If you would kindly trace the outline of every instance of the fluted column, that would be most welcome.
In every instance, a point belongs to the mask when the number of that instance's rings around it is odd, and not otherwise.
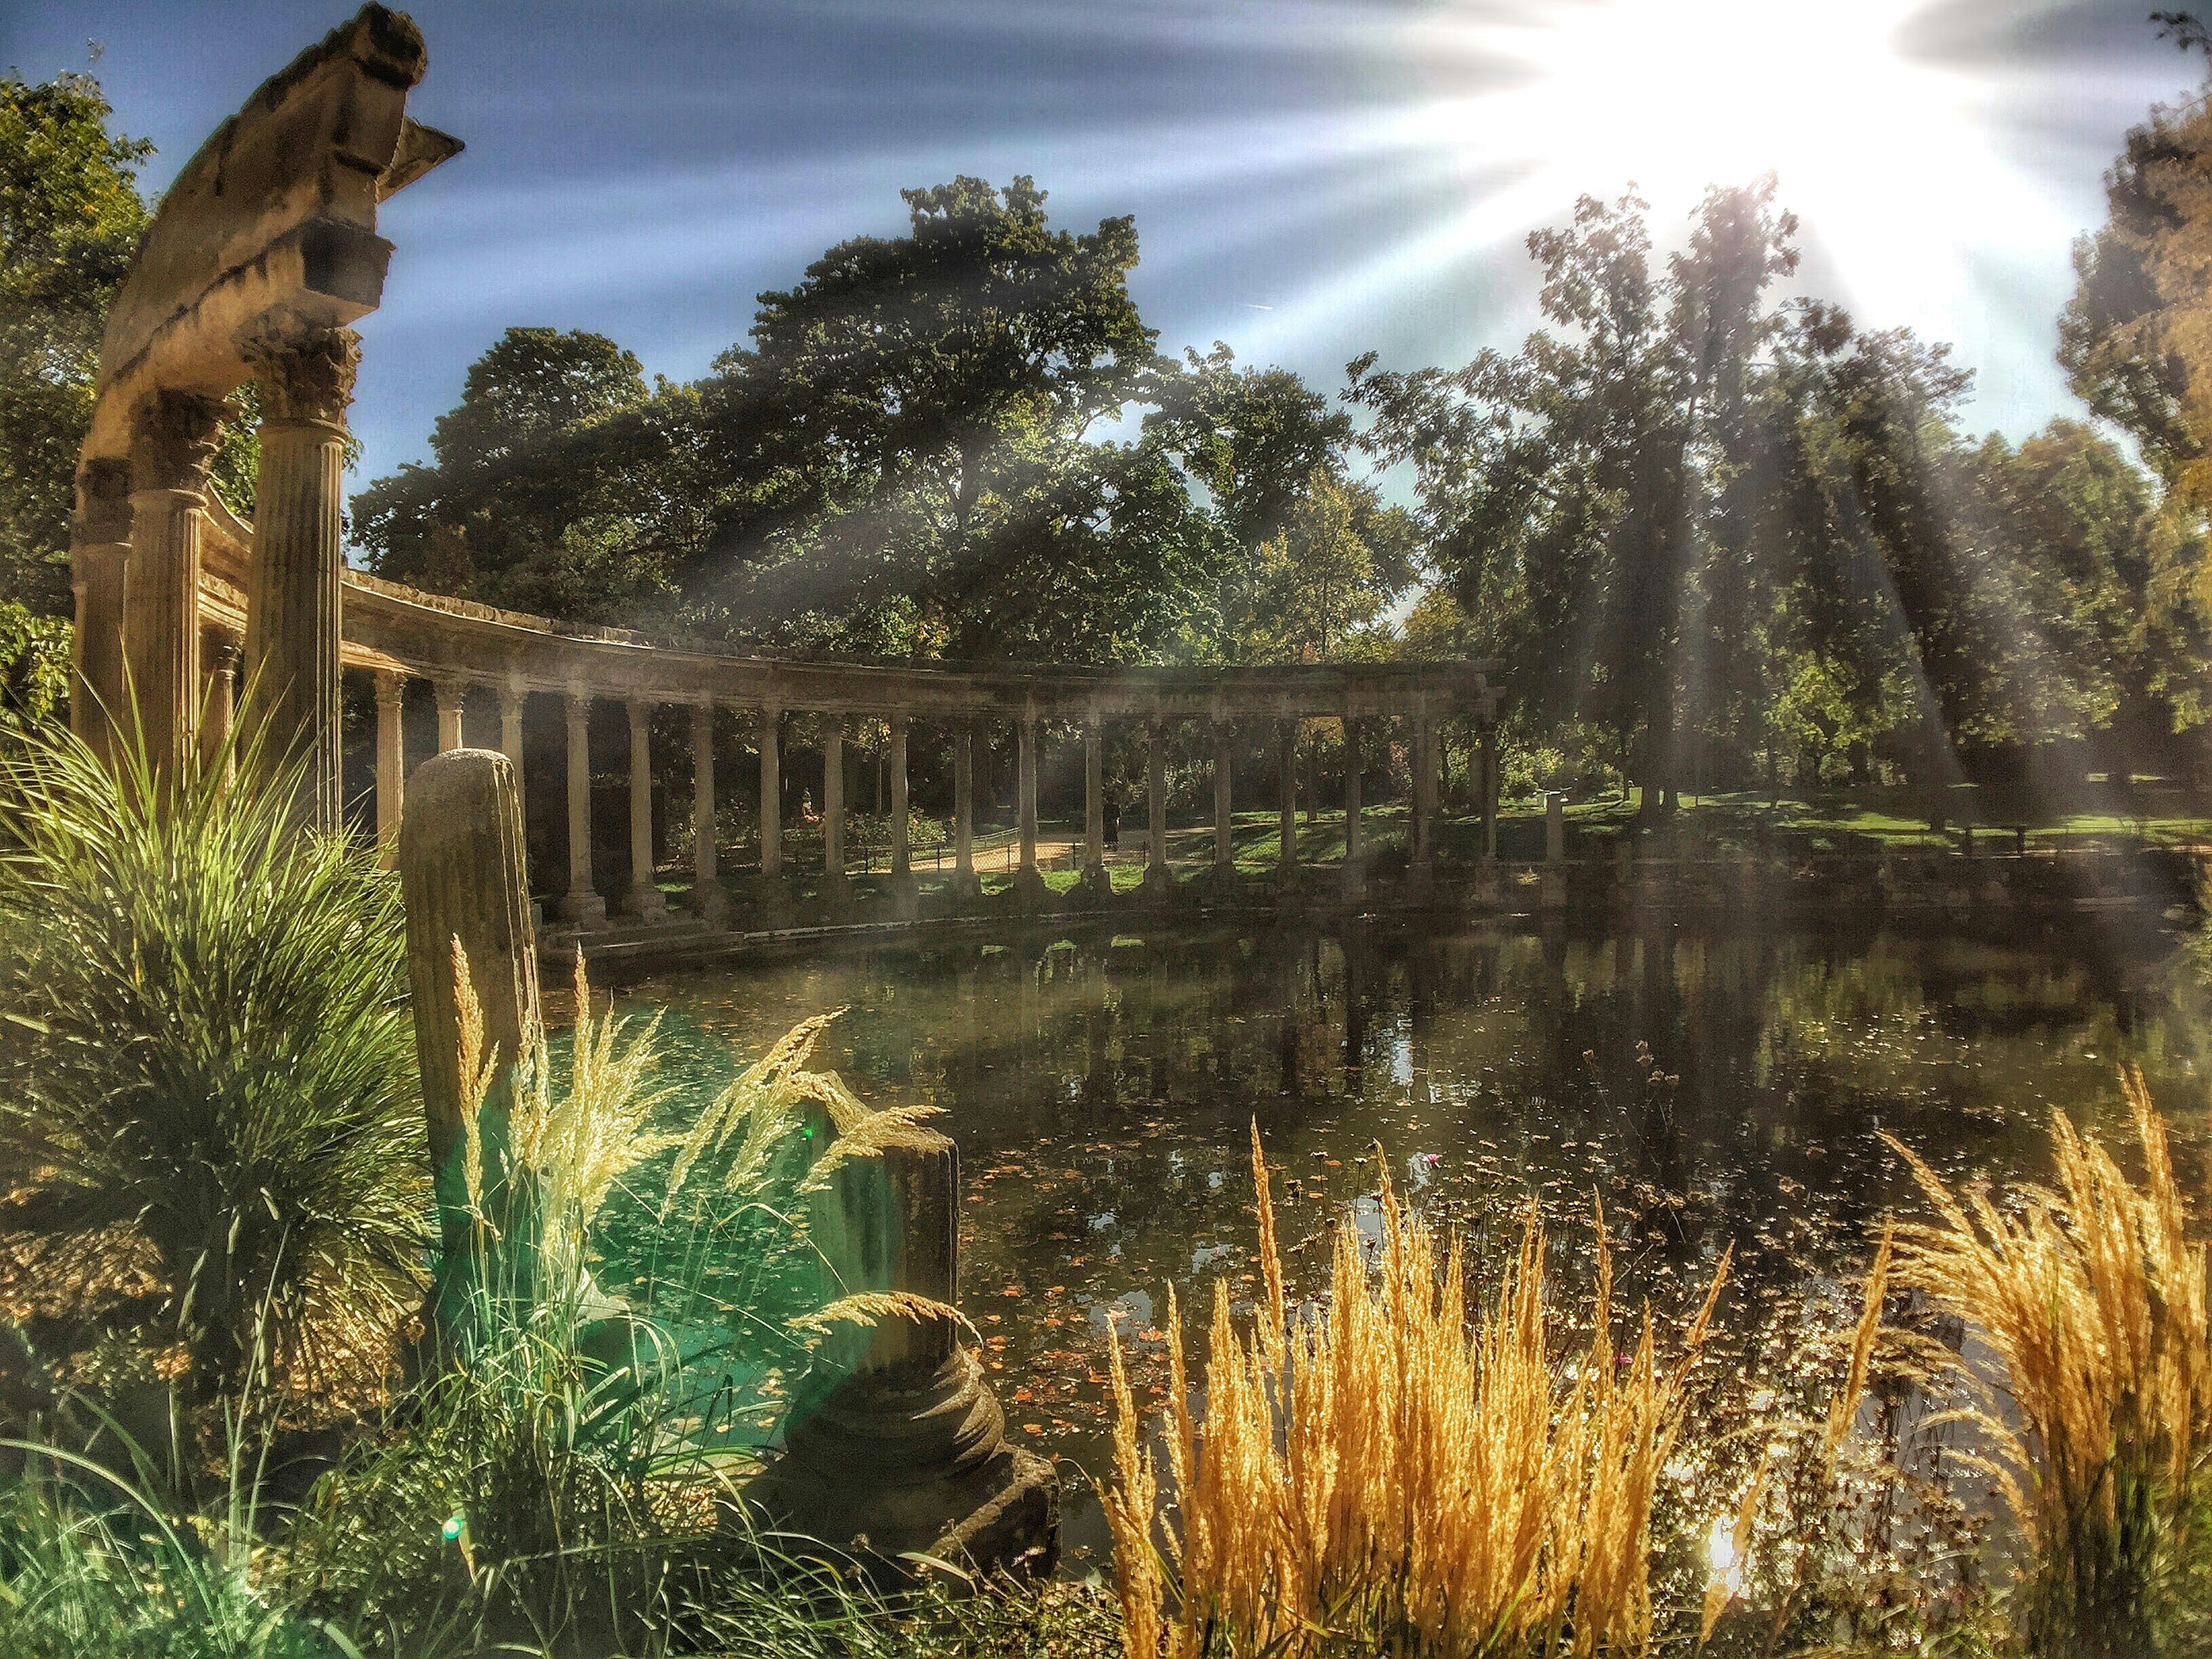
[[[210,665],[204,714],[199,738],[203,765],[221,768],[227,781],[234,772],[234,751],[230,743],[236,708],[240,647],[228,638],[203,642],[203,654]]]
[[[288,311],[265,318],[239,343],[254,372],[262,406],[245,659],[250,707],[267,764],[304,752],[307,768],[295,808],[301,823],[333,831],[342,822],[342,733],[340,713],[343,475],[345,420],[359,359],[359,338],[350,329],[319,326]]]
[[[650,729],[652,704],[635,698],[627,703],[630,739],[629,793],[630,815],[630,884],[626,898],[626,908],[641,920],[655,919],[665,911],[665,902],[657,885],[653,853]]]
[[[1085,804],[1082,882],[1086,889],[1094,890],[1094,896],[1103,897],[1107,882],[1103,864],[1103,728],[1100,718],[1094,713],[1085,719],[1084,729]]]
[[[568,830],[569,860],[567,888],[559,907],[562,917],[583,928],[603,925],[606,917],[605,900],[595,890],[592,871],[590,729],[591,698],[584,693],[572,690],[566,697]]]
[[[693,705],[691,731],[694,770],[693,832],[694,839],[694,884],[691,908],[711,923],[718,925],[726,919],[728,907],[718,872],[714,704],[709,702]]]
[[[124,639],[129,679],[149,757],[164,771],[193,751],[201,691],[201,632],[198,610],[206,472],[215,453],[227,405],[214,398],[164,392],[149,399],[138,414],[131,470],[131,549],[125,580]],[[118,712],[127,728],[131,716]]]
[[[1287,887],[1297,880],[1296,756],[1297,726],[1296,720],[1278,720],[1276,727],[1279,769],[1279,842],[1278,881]]]
[[[781,709],[770,703],[761,708],[759,720],[760,800],[759,808],[760,863],[763,879],[772,882],[781,878],[780,742]]]
[[[71,535],[72,591],[75,604],[70,705],[71,731],[104,758],[112,751],[115,718],[127,722],[124,637],[126,580],[131,529],[131,470],[128,461],[112,458],[86,461],[76,477],[76,510]]]
[[[823,740],[823,805],[824,895],[834,901],[842,896],[846,888],[843,716],[835,714],[825,717],[825,733]]]
[[[1227,720],[1216,718],[1212,723],[1214,757],[1214,872],[1217,882],[1229,882],[1234,879],[1231,729]]]
[[[523,805],[526,841],[528,793],[523,770],[525,689],[518,684],[507,682],[498,686],[498,698],[501,728],[500,749],[514,770],[517,798]]]
[[[376,726],[375,797],[378,841],[388,847],[401,825],[404,794],[405,772],[403,714],[405,678],[396,672],[380,671],[375,676]]]
[[[465,682],[441,678],[434,682],[437,715],[437,751],[441,753],[464,747],[464,710],[468,689]]]
[[[1494,860],[1497,855],[1498,827],[1500,779],[1496,720],[1486,712],[1480,726],[1481,781],[1481,841],[1483,857]]]
[[[1020,867],[1024,873],[1036,874],[1036,843],[1037,836],[1036,721],[1033,716],[1025,716],[1019,726],[1018,757],[1018,807]]]
[[[1156,716],[1147,724],[1147,795],[1148,814],[1147,865],[1144,880],[1145,889],[1157,896],[1167,892],[1171,880],[1167,860],[1167,803],[1166,797],[1164,724]]]
[[[1345,862],[1347,867],[1357,866],[1362,855],[1363,802],[1363,724],[1358,719],[1347,716],[1343,722],[1346,763],[1345,793]]]
[[[954,894],[962,898],[975,897],[980,891],[980,883],[975,870],[973,837],[973,750],[974,729],[972,721],[963,720],[956,729],[954,740],[955,843]]]
[[[1433,841],[1437,791],[1437,772],[1433,728],[1425,711],[1415,716],[1412,756],[1413,821],[1411,829],[1411,863],[1415,879],[1425,881],[1432,874],[1434,863]]]

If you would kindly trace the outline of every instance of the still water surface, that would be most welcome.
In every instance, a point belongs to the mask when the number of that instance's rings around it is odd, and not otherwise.
[[[1094,1474],[1106,1469],[1104,1339],[1111,1320],[1134,1357],[1139,1395],[1160,1396],[1166,1289],[1176,1289],[1194,1344],[1216,1279],[1248,1295],[1254,1235],[1248,1144],[1255,1120],[1278,1176],[1279,1223],[1299,1280],[1321,1279],[1335,1217],[1375,1194],[1382,1170],[1492,1261],[1515,1242],[1528,1200],[1545,1211],[1565,1294],[1586,1274],[1593,1204],[1601,1200],[1626,1299],[1686,1310],[1729,1244],[1737,1265],[1723,1316],[1753,1348],[1812,1285],[1833,1295],[1865,1261],[1869,1225],[1916,1196],[1877,1130],[1899,1135],[1950,1177],[2039,1176],[2051,1109],[2126,1139],[2116,1066],[2139,1060],[2174,1127],[2185,1182],[2205,1192],[2205,1084],[2154,929],[2073,918],[1983,934],[1790,923],[1760,930],[1653,923],[1612,933],[1358,930],[1063,932],[925,943],[670,975],[625,987],[620,1004],[665,1008],[678,1121],[798,1018],[845,1006],[814,1063],[839,1072],[870,1104],[937,1103],[962,1153],[963,1304],[981,1330],[1015,1439]],[[1069,1540],[1079,1570],[1101,1539],[1094,1505],[1069,1469]]]

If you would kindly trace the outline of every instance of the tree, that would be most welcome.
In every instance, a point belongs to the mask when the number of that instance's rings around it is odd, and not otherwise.
[[[17,602],[42,615],[64,615],[70,608],[68,554],[76,465],[91,415],[100,343],[109,303],[127,270],[148,214],[136,185],[136,173],[152,152],[151,143],[109,132],[110,107],[91,76],[72,73],[35,86],[12,74],[0,79],[0,601]]]
[[[438,420],[431,438],[432,465],[408,465],[361,492],[353,501],[353,532],[380,574],[487,602],[574,619],[605,620],[668,586],[665,568],[641,548],[641,526],[650,522],[654,483],[666,472],[668,451],[651,441],[666,423],[647,417],[652,400],[637,358],[601,334],[513,327],[469,368],[460,404]]]

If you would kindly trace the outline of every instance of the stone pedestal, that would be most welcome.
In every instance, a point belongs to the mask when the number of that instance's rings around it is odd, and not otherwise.
[[[962,1331],[950,1318],[891,1318],[834,1331],[795,1392],[781,1457],[746,1490],[747,1500],[782,1537],[773,1541],[787,1553],[805,1555],[810,1542],[852,1557],[883,1580],[911,1577],[910,1554],[932,1556],[984,1572],[1048,1571],[1057,1544],[1057,1482],[1048,1463],[1005,1442],[1003,1414]],[[945,1137],[916,1132],[878,1153],[839,1164],[809,1207],[815,1239],[843,1293],[903,1291],[949,1306],[957,1298],[957,1156]]]

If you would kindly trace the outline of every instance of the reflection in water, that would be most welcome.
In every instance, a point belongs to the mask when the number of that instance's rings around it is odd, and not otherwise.
[[[1252,1279],[1248,1126],[1255,1118],[1279,1179],[1279,1221],[1294,1271],[1309,1288],[1326,1273],[1328,1234],[1344,1205],[1373,1194],[1383,1172],[1464,1234],[1478,1263],[1512,1248],[1528,1200],[1545,1210],[1561,1281],[1572,1290],[1588,1261],[1592,1203],[1601,1200],[1625,1297],[1681,1309],[1732,1243],[1738,1273],[1723,1311],[1752,1364],[1808,1287],[1845,1304],[1872,1222],[1917,1200],[1874,1133],[1886,1128],[1921,1149],[1948,1179],[2040,1175],[2051,1107],[2125,1140],[2115,1063],[2137,1056],[2175,1127],[2183,1171],[2199,1175],[2205,1091],[2156,994],[2156,961],[2070,932],[2002,943],[1953,935],[1695,929],[1658,923],[1615,934],[1163,930],[1156,936],[1042,933],[1000,943],[926,944],[669,976],[634,987],[623,1000],[665,1006],[687,1111],[800,1016],[849,1005],[817,1056],[873,1104],[940,1103],[963,1158],[963,1289],[1018,1438],[1097,1472],[1105,1467],[1103,1334],[1111,1319],[1139,1361],[1139,1397],[1160,1398],[1166,1288],[1190,1310],[1224,1273],[1240,1297]],[[1070,1542],[1097,1545],[1096,1519],[1076,1495]]]

